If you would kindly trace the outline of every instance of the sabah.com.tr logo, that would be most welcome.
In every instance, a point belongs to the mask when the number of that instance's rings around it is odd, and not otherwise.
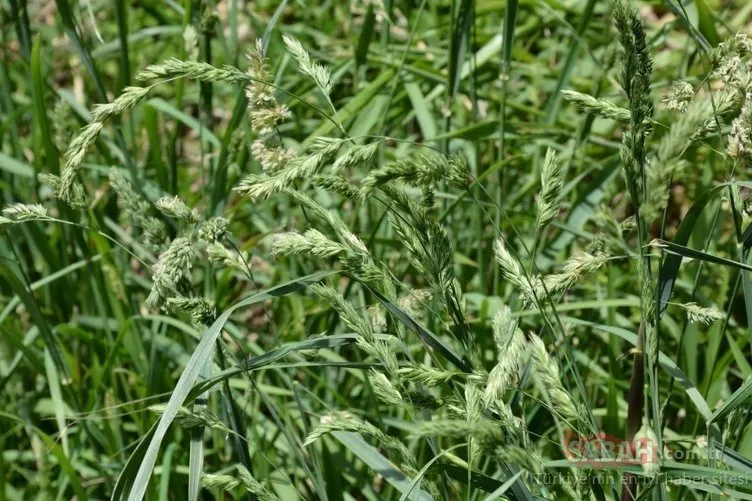
[[[588,466],[598,469],[620,466],[644,466],[654,465],[660,462],[657,443],[652,433],[643,433],[641,429],[632,440],[628,440],[619,438],[603,433],[593,437],[586,437],[570,434],[567,438],[565,445],[565,454],[568,460],[576,466]]]

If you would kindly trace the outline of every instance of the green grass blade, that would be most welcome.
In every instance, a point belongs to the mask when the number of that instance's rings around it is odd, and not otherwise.
[[[8,156],[0,152],[0,169],[13,175],[33,179],[35,176],[35,171],[29,164]]]
[[[191,430],[190,437],[189,460],[188,487],[188,501],[197,501],[199,497],[200,493],[204,459],[204,445],[203,441],[204,429],[204,425],[200,425]],[[208,393],[204,393],[195,400],[193,408],[194,412],[199,413],[207,407]],[[212,365],[211,355],[201,370],[199,376],[202,379],[207,379],[211,377],[213,363]]]
[[[454,24],[450,43],[448,81],[449,103],[453,100],[456,95],[461,77],[460,69],[464,61],[467,50],[473,19],[473,4],[472,0],[459,0],[459,5],[454,13]]]
[[[59,175],[59,163],[57,150],[53,142],[47,112],[48,107],[45,102],[44,93],[44,89],[43,72],[41,60],[41,38],[38,34],[34,39],[31,56],[31,61],[32,95],[35,123],[38,128],[45,154],[46,165],[51,174]]]
[[[722,407],[715,411],[709,423],[714,423],[719,421],[738,408],[743,405],[745,405],[752,396],[752,378],[748,378],[725,402]]]
[[[293,280],[252,296],[236,304],[228,309],[207,329],[177,383],[166,406],[142,459],[128,496],[129,501],[140,501],[144,497],[148,484],[160,447],[169,427],[188,396],[200,373],[205,364],[210,360],[214,345],[231,314],[238,309],[298,291],[333,274],[327,271],[317,273]]]
[[[379,292],[358,279],[357,277],[352,277],[369,290],[383,306],[403,324],[418,335],[423,342],[440,354],[448,361],[464,372],[471,372],[472,369],[469,363],[456,354],[452,348],[423,326],[401,309],[390,301]]]
[[[752,266],[748,264],[712,255],[705,252],[689,248],[669,241],[659,240],[657,244],[662,249],[670,254],[684,258],[688,258],[735,268],[745,271],[752,271]]]
[[[669,375],[676,379],[681,385],[689,398],[706,421],[711,421],[713,414],[708,404],[696,386],[689,378],[669,357],[662,352],[659,352],[658,362],[660,367]],[[627,341],[635,347],[637,340],[636,334],[628,330],[618,327],[604,325],[578,319],[566,317],[561,317],[561,322],[587,326],[613,334]]]
[[[411,479],[395,465],[381,454],[377,449],[366,442],[356,433],[341,431],[336,431],[331,434],[350,451],[361,460],[372,470],[380,475],[391,485],[403,494],[410,491],[411,487]],[[429,494],[422,490],[416,490],[410,495],[409,499],[416,501],[432,501],[433,499]]]
[[[373,4],[369,4],[365,17],[363,21],[363,25],[354,54],[355,63],[358,68],[362,66],[366,63],[367,59],[368,50],[375,31],[376,20],[376,16]]]
[[[60,377],[50,354],[49,349],[45,349],[44,353],[45,369],[46,376],[51,398],[54,406],[55,417],[59,432],[59,437],[62,443],[63,453],[68,457],[70,452],[67,427],[66,422],[66,415],[65,404],[62,397]]]
[[[697,199],[684,217],[672,241],[675,245],[684,246],[687,244],[692,233],[695,225],[699,219],[704,209],[711,200],[727,189],[728,184],[722,184],[714,187],[708,190]],[[665,259],[660,269],[659,278],[659,286],[660,294],[658,306],[659,314],[664,312],[670,299],[678,274],[682,259],[682,256],[675,254],[669,254]]]
[[[192,117],[177,109],[172,105],[160,98],[152,98],[147,101],[148,105],[171,116],[188,127],[196,132],[202,140],[207,141],[215,147],[221,147],[221,142],[212,132],[203,127],[199,121]]]

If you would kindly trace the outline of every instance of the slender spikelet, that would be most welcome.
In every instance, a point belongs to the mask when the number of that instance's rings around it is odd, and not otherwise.
[[[569,258],[565,264],[561,273],[553,274],[545,276],[542,282],[538,280],[534,282],[534,288],[538,297],[545,297],[546,293],[554,296],[562,293],[574,286],[584,277],[595,272],[605,265],[608,260],[607,256],[601,254],[595,255],[586,252],[580,255]]]
[[[343,154],[337,158],[333,165],[333,170],[336,174],[342,171],[342,170],[365,166],[371,162],[378,149],[380,142],[376,142],[364,145],[355,145],[353,146]]]
[[[138,195],[130,184],[117,169],[112,168],[109,173],[109,177],[110,183],[113,189],[117,194],[119,199],[119,203],[124,212],[128,213],[135,219],[144,216],[149,209],[149,204]]]
[[[465,389],[466,419],[469,424],[476,423],[481,419],[482,415],[481,394],[476,385],[472,384],[466,384]]]
[[[367,194],[386,183],[398,179],[426,190],[434,190],[439,182],[444,181],[464,190],[468,184],[468,174],[467,165],[463,157],[458,155],[446,156],[425,152],[420,152],[404,159],[397,160],[371,172],[362,182],[362,190]]]
[[[556,217],[559,211],[559,202],[563,181],[561,177],[561,169],[559,160],[554,150],[549,148],[546,153],[543,166],[541,173],[541,181],[542,189],[538,201],[538,227],[542,229],[549,225]]]
[[[297,39],[283,35],[283,39],[288,51],[297,61],[301,72],[311,77],[319,89],[327,98],[331,93],[333,85],[331,81],[331,77],[328,69],[316,62],[312,61],[308,52]]]
[[[334,308],[340,316],[343,323],[354,332],[360,335],[367,342],[371,342],[374,338],[371,325],[367,318],[359,313],[350,302],[346,301],[344,297],[338,292],[333,287],[319,284],[314,284],[308,289]]]
[[[323,416],[318,424],[307,437],[304,443],[306,446],[311,444],[320,438],[334,431],[350,431],[377,438],[387,437],[384,433],[379,430],[369,423],[361,421],[349,412],[333,412]]]
[[[278,501],[279,498],[271,492],[254,478],[246,468],[242,465],[238,464],[236,467],[238,471],[238,477],[227,475],[205,474],[202,477],[202,485],[208,489],[214,489],[224,491],[232,491],[241,486],[242,486],[249,492],[254,494],[259,501]]]
[[[73,199],[73,195],[75,178],[89,148],[96,140],[103,127],[102,122],[94,121],[85,126],[73,140],[65,153],[65,161],[62,172],[58,192],[58,197],[65,201]]]
[[[398,375],[402,381],[424,384],[430,387],[446,384],[454,378],[463,377],[462,373],[438,369],[424,365],[416,365],[408,367],[403,367],[398,370]]]
[[[482,418],[483,405],[482,404],[482,394],[475,384],[467,383],[465,386],[465,403],[466,413],[465,415],[467,424],[471,426],[480,422]],[[471,465],[480,457],[480,447],[478,447],[478,438],[471,436],[468,440],[468,460]]]
[[[541,387],[544,388],[550,399],[555,413],[571,423],[575,423],[580,419],[580,415],[572,397],[566,389],[562,386],[558,365],[554,359],[549,355],[543,342],[538,336],[531,334],[529,343],[534,368],[540,379]]]
[[[51,188],[55,193],[59,189],[60,181],[60,177],[50,173],[42,173],[37,174],[37,178],[40,183],[45,185]]]
[[[202,427],[224,431],[229,431],[222,421],[205,408],[199,412],[185,407],[180,407],[177,415],[174,421],[187,429]],[[149,405],[149,411],[160,415],[164,413],[166,408],[166,404]]]
[[[342,175],[335,175],[319,174],[313,177],[313,183],[318,187],[331,192],[336,193],[350,200],[359,200],[361,197],[361,192],[354,186]]]
[[[384,373],[373,370],[371,370],[368,375],[369,383],[370,381],[374,394],[383,402],[388,405],[401,406],[405,404],[401,394],[394,386]]]
[[[542,459],[536,452],[530,449],[512,445],[506,445],[496,450],[499,457],[503,457],[509,464],[513,464],[521,469],[525,470],[530,473],[539,474],[543,472]]]
[[[421,421],[415,429],[411,431],[411,435],[417,438],[427,437],[431,436],[453,438],[461,438],[465,439],[469,437],[482,441],[496,442],[502,440],[502,433],[497,423],[487,419],[480,419],[470,422],[464,420],[452,419],[441,419],[443,420],[425,421]]]
[[[248,80],[248,76],[237,68],[230,66],[225,66],[218,68],[207,63],[192,61],[183,61],[173,58],[169,58],[162,63],[155,65],[151,65],[137,75],[137,80],[146,82],[153,81],[167,80],[177,78],[187,78],[205,82],[215,82],[244,83]]]
[[[691,322],[703,325],[709,325],[724,318],[724,313],[716,308],[710,307],[703,307],[693,302],[688,303],[678,304],[675,305],[685,310],[688,320]]]
[[[493,320],[493,330],[497,351],[497,363],[489,375],[488,381],[483,396],[483,402],[486,407],[498,405],[504,406],[503,395],[506,390],[517,384],[519,372],[520,372],[526,345],[524,336],[512,316],[512,311],[505,305]]]
[[[668,110],[684,112],[694,96],[694,89],[688,81],[678,80],[673,82],[669,92],[664,96],[663,101],[665,103]]]
[[[46,208],[39,204],[31,204],[15,203],[3,208],[2,213],[6,218],[12,222],[19,222],[35,220],[41,220],[48,219],[48,213]]]
[[[631,120],[631,115],[629,110],[618,106],[606,100],[595,98],[589,95],[570,90],[563,90],[562,95],[564,99],[574,104],[581,112],[590,113],[605,118],[611,119],[623,123],[629,123]]]
[[[203,474],[201,480],[204,487],[211,490],[232,491],[241,485],[242,482],[238,479],[230,475]]]
[[[56,196],[73,207],[83,207],[83,190],[75,182],[75,178],[89,148],[96,140],[103,127],[104,121],[133,108],[147,96],[152,87],[137,87],[131,86],[125,88],[120,96],[110,103],[95,105],[92,109],[92,121],[82,129],[79,133],[71,142],[65,154],[65,160],[60,179],[57,185]]]
[[[245,466],[240,464],[236,465],[239,477],[242,483],[248,491],[256,495],[259,501],[279,501],[279,499],[276,495],[272,493],[257,480],[253,476]]]
[[[366,312],[359,311],[338,292],[333,287],[320,284],[309,286],[309,290],[331,306],[337,313],[345,326],[358,335],[357,344],[364,352],[380,361],[388,373],[396,373],[398,366],[398,362],[393,350],[390,337],[377,339],[374,335],[373,326]]]
[[[155,203],[155,207],[162,213],[175,219],[190,223],[196,223],[200,217],[196,210],[191,210],[180,197],[176,196],[171,197],[164,197],[160,199]]]
[[[276,235],[271,247],[272,256],[310,255],[320,258],[328,258],[346,252],[346,248],[341,244],[330,240],[319,231],[314,229],[310,229],[303,234],[293,233],[285,233]]]
[[[500,267],[505,278],[520,291],[529,302],[534,303],[535,297],[533,289],[527,281],[522,268],[517,259],[511,254],[502,238],[498,238],[494,243],[494,252],[497,263]]]
[[[334,155],[341,145],[343,141],[332,138],[318,138],[309,148],[308,154],[289,162],[283,169],[279,170],[272,176],[260,176],[254,174],[247,176],[234,190],[247,196],[254,200],[264,199],[292,187],[297,180],[311,177],[324,167],[326,162]]]
[[[116,99],[109,103],[95,105],[92,109],[92,120],[96,122],[104,122],[113,116],[121,114],[133,108],[147,96],[152,86],[142,87],[129,86],[124,88],[122,92]]]
[[[383,432],[370,423],[358,419],[353,415],[347,412],[335,412],[322,416],[319,424],[311,432],[305,440],[304,445],[309,445],[323,436],[336,431],[348,431],[360,434],[374,439],[387,448],[397,453],[408,467],[408,473],[412,471],[417,473],[417,463],[414,456],[401,441]]]
[[[659,352],[659,348],[657,332],[652,323],[646,321],[645,328],[645,350],[649,364],[649,367],[655,367],[658,361]],[[651,300],[647,308],[645,308],[646,312],[646,316],[654,313],[653,301]],[[643,292],[643,298],[645,298],[645,292]],[[648,317],[652,319],[652,315]]]
[[[51,219],[46,208],[39,204],[30,204],[16,203],[5,207],[2,211],[3,216],[0,216],[0,230],[4,229],[19,223],[31,221],[47,221]]]
[[[388,298],[393,298],[395,295],[393,291],[394,286],[390,278],[379,265],[377,265],[364,244],[357,236],[352,233],[336,211],[326,209],[309,197],[296,190],[285,190],[286,193],[303,206],[311,210],[311,214],[323,219],[334,229],[340,241],[346,247],[346,252],[338,257],[345,268],[354,273],[367,282],[380,287]]]
[[[215,242],[208,245],[205,250],[208,258],[212,263],[218,264],[245,272],[247,271],[244,257],[240,255],[236,252],[226,247],[220,243]]]
[[[447,311],[457,328],[454,332],[458,339],[467,347],[469,341],[470,333],[465,321],[462,291],[455,277],[454,264],[454,249],[446,227],[429,216],[430,210],[411,199],[403,189],[389,184],[380,188],[392,201],[394,208],[401,212],[391,211],[388,216],[400,240],[408,251],[413,265],[427,279],[432,295]]]

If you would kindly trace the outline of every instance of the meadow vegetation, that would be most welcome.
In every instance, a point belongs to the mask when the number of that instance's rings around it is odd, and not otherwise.
[[[752,208],[748,176],[752,162],[752,4],[738,0],[564,0],[269,2],[2,0],[0,7],[0,500],[45,499],[451,500],[607,500],[752,499]]]

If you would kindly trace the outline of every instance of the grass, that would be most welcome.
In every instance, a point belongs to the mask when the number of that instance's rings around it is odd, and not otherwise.
[[[744,2],[510,1],[304,3],[288,2],[97,2],[40,4],[9,0],[0,4],[0,208],[0,499],[319,499],[323,500],[752,499],[752,303],[749,174],[752,160],[752,48],[749,7]],[[632,445],[641,447],[640,461],[619,461]]]

